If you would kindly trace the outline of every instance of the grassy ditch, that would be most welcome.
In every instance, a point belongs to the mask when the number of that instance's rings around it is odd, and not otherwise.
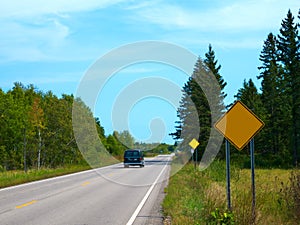
[[[284,224],[294,225],[299,223],[299,215],[297,215],[300,199],[300,175],[299,171],[275,169],[269,170],[256,169],[255,173],[256,177],[256,214],[254,223],[251,222],[251,204],[252,200],[251,183],[251,171],[247,169],[241,169],[231,166],[231,182],[232,212],[227,211],[226,184],[226,179],[225,162],[219,161],[214,161],[209,168],[203,171],[195,170],[193,164],[188,164],[184,167],[175,175],[170,178],[169,185],[166,189],[167,194],[163,202],[163,207],[165,216],[171,218],[172,225],[191,224],[199,225],[202,224],[234,224],[243,225],[256,224],[260,225],[271,224],[275,225]]]
[[[90,167],[85,165],[71,165],[73,166],[69,166],[53,169],[43,168],[39,170],[30,170],[26,173],[23,171],[8,171],[0,172],[0,188],[16,185],[28,182],[44,179],[63,175],[81,171],[90,169]]]

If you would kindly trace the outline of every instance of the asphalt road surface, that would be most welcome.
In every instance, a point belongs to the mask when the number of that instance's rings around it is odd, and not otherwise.
[[[101,225],[160,224],[162,219],[158,212],[161,199],[161,193],[168,179],[170,166],[171,156],[167,155],[163,155],[153,158],[145,158],[145,168],[136,167],[124,168],[122,163],[102,168],[30,183],[12,187],[0,189],[0,225]]]

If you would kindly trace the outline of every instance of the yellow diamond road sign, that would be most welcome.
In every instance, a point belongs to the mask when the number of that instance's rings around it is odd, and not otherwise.
[[[196,139],[192,139],[192,141],[188,144],[193,148],[191,149],[196,149],[199,144],[199,143]]]
[[[241,102],[237,101],[215,124],[215,128],[221,132],[227,140],[228,140],[239,150],[243,149],[247,144],[264,126],[264,122],[261,120],[249,109]]]

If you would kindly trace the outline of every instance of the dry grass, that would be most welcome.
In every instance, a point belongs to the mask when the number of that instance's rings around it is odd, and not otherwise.
[[[196,171],[192,165],[188,164],[174,176],[170,178],[169,186],[166,190],[167,194],[163,204],[165,216],[170,216],[172,220],[172,224],[217,224],[219,223],[211,223],[211,213],[218,208],[222,214],[228,212],[227,207],[225,168],[224,162],[215,161],[208,169],[202,172]],[[263,225],[267,224],[278,225],[288,224],[293,225],[299,224],[299,220],[292,217],[288,212],[288,202],[291,194],[283,195],[283,186],[286,187],[286,191],[290,193],[290,178],[291,170],[285,170],[277,169],[267,170],[255,169],[256,195],[256,207],[254,224],[252,221],[252,202],[251,179],[251,171],[247,169],[242,170],[232,167],[231,179],[232,212],[234,216],[235,224],[242,225],[256,224],[257,225]],[[295,197],[295,190],[291,193]],[[297,184],[297,180],[293,185]]]

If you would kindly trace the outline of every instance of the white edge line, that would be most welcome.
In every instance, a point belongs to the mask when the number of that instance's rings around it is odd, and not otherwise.
[[[32,185],[35,184],[41,183],[54,180],[61,179],[78,175],[87,173],[96,172],[98,170],[100,170],[108,168],[113,167],[120,164],[120,165],[124,163],[122,162],[114,164],[108,166],[97,168],[92,169],[79,172],[63,175],[55,177],[45,179],[29,182],[22,184],[12,186],[3,188],[0,188],[0,192],[3,191],[7,191],[7,190],[19,188]]]
[[[113,167],[122,163],[118,163],[116,164],[115,164],[107,166],[94,169],[87,170],[83,171],[60,176],[44,179],[36,181],[34,181],[22,184],[9,187],[3,188],[0,189],[0,193],[2,191],[7,191],[7,190],[19,188],[31,185],[45,182],[55,180],[61,179],[78,175],[88,173],[96,172],[98,170],[107,169],[105,168]]]
[[[160,177],[164,171],[167,166],[170,159],[170,157],[162,170],[154,182],[148,190],[146,194],[138,206],[129,220],[126,224],[127,225],[132,225],[134,222],[137,216],[144,205],[146,201],[150,195],[154,187],[157,183]]]

